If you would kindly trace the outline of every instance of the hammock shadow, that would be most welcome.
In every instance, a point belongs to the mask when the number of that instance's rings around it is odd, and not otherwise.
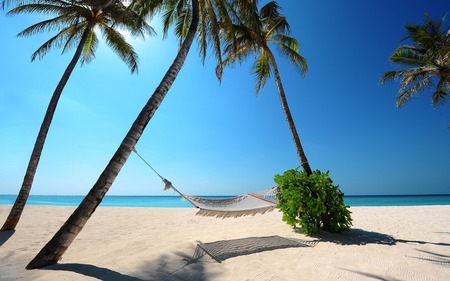
[[[190,262],[195,262],[204,256],[208,257],[219,263],[227,259],[239,256],[248,255],[268,251],[289,248],[310,247],[314,247],[317,243],[317,241],[305,240],[290,238],[286,238],[278,236],[270,236],[266,237],[251,237],[239,239],[224,240],[207,243],[203,243],[197,240],[197,246]]]
[[[15,232],[15,230],[7,230],[9,231],[4,231],[0,232],[0,247],[10,239]]]

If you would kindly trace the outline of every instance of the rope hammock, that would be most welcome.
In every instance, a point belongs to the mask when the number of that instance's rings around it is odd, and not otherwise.
[[[138,153],[134,147],[133,151],[164,183],[164,190],[171,189],[180,195],[181,197],[189,202],[198,209],[197,215],[216,217],[220,218],[237,217],[249,215],[262,214],[274,210],[277,205],[276,198],[275,200],[276,187],[273,187],[267,190],[260,191],[223,199],[215,199],[207,198],[185,195],[173,186],[171,182],[163,177]]]

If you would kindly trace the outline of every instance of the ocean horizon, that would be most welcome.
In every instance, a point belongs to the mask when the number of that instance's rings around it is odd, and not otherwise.
[[[436,194],[431,195],[345,195],[344,200],[346,204],[352,207],[365,206],[412,206],[435,205],[450,205],[450,194],[436,195]],[[176,195],[166,196],[153,196],[149,195],[145,196],[129,195],[106,195],[99,206],[123,207],[145,207],[178,208],[194,208],[189,202]],[[83,195],[30,195],[26,204],[32,205],[55,206],[78,206],[85,196]],[[17,195],[0,195],[0,205],[12,205],[16,199]],[[206,198],[228,198],[233,196],[199,196]]]

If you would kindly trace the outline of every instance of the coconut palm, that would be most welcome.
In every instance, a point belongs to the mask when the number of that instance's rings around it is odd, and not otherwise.
[[[389,60],[404,69],[386,72],[382,75],[380,81],[382,83],[389,81],[400,80],[401,84],[396,104],[397,107],[402,107],[412,98],[418,94],[431,90],[431,96],[432,104],[435,108],[448,100],[450,89],[450,31],[448,27],[444,28],[444,19],[435,22],[431,20],[427,14],[424,15],[426,19],[424,24],[420,25],[409,24],[405,26],[407,33],[405,40],[410,40],[411,44],[399,46],[389,58]],[[433,82],[437,81],[437,85],[434,89]]]
[[[126,64],[130,68],[132,73],[138,70],[138,57],[131,45],[127,43],[119,31],[120,28],[130,31],[134,35],[154,34],[153,29],[137,14],[127,9],[119,0],[80,0],[76,1],[60,0],[33,0],[19,1],[7,0],[2,2],[2,7],[14,4],[18,5],[11,10],[6,15],[13,15],[29,13],[54,14],[55,17],[30,26],[17,35],[21,37],[33,35],[39,33],[57,30],[57,34],[48,40],[33,53],[31,60],[44,57],[49,51],[55,48],[62,48],[63,52],[76,48],[73,56],[58,84],[52,96],[39,131],[30,159],[20,191],[7,219],[1,230],[14,230],[19,220],[29,195],[47,135],[61,94],[72,72],[78,61],[82,64],[87,63],[93,59],[99,41],[94,28],[99,28],[103,34],[107,44]]]
[[[144,15],[162,11],[166,26],[175,24],[177,33],[183,39],[175,58],[158,86],[139,114],[108,164],[84,199],[60,229],[25,268],[31,269],[54,264],[59,260],[92,215],[106,194],[140,138],[145,128],[165,97],[167,93],[177,76],[186,58],[199,27],[206,23],[232,21],[233,9],[240,9],[240,1],[215,0],[217,1],[201,0],[142,0],[131,3],[130,8],[139,11]],[[204,26],[203,34],[212,35],[213,26]],[[243,0],[242,5],[253,1]],[[199,26],[199,17],[203,23]]]
[[[259,12],[257,10],[253,17],[248,16],[245,23],[235,27],[236,37],[236,42],[229,44],[224,48],[226,57],[224,61],[224,65],[228,65],[245,59],[251,54],[256,53],[256,60],[252,67],[256,82],[256,93],[258,94],[272,73],[274,74],[279,96],[284,114],[295,144],[296,150],[302,167],[309,176],[312,172],[309,163],[305,154],[292,117],[283,86],[276,59],[269,45],[273,43],[277,46],[281,54],[288,58],[303,76],[307,70],[307,65],[306,61],[299,53],[299,42],[294,38],[289,36],[290,28],[286,18],[280,14],[281,7],[275,1],[271,1],[262,7]],[[258,20],[248,21],[249,18],[258,18]],[[232,45],[237,43],[237,48]]]

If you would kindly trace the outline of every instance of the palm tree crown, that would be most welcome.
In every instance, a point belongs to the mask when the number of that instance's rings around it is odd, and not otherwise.
[[[137,55],[131,45],[126,42],[124,37],[120,32],[121,29],[129,31],[133,35],[139,35],[143,36],[146,34],[154,35],[154,31],[139,15],[126,8],[120,0],[77,0],[73,1],[61,0],[38,0],[16,1],[9,0],[3,2],[3,6],[10,4],[18,5],[6,14],[11,15],[29,13],[54,14],[54,18],[42,21],[27,28],[18,34],[18,36],[30,36],[39,33],[58,30],[58,32],[35,51],[32,56],[32,61],[38,58],[43,58],[52,48],[62,48],[63,53],[68,51],[76,47],[81,43],[83,44],[81,63],[90,62],[95,56],[95,52],[99,41],[94,28],[99,28],[104,37],[107,44],[127,65],[133,73],[138,68]],[[86,31],[86,39],[83,43],[81,39]]]
[[[218,63],[217,74],[219,78],[221,75],[221,67],[223,63],[222,52],[223,41],[225,37],[232,43],[230,49],[236,51],[236,34],[233,28],[241,22],[241,18],[246,16],[258,2],[258,0],[198,0],[199,16],[199,22],[196,34],[196,38],[198,42],[200,55],[203,63],[209,49],[215,54]],[[132,9],[138,11],[142,14],[153,14],[159,12],[162,16],[164,37],[166,37],[171,27],[174,27],[174,32],[180,43],[184,40],[188,32],[192,17],[192,0],[156,0],[152,1],[144,0],[136,0],[131,3]]]
[[[258,14],[252,15],[259,19],[252,22],[247,22],[239,26],[235,27],[237,34],[237,53],[231,52],[232,45],[227,45],[225,52],[227,56],[225,63],[227,65],[244,59],[254,53],[258,55],[253,67],[253,73],[256,79],[256,94],[260,91],[273,71],[273,60],[269,57],[273,54],[270,50],[269,44],[274,44],[278,49],[281,55],[285,56],[300,72],[304,76],[308,68],[306,61],[299,53],[299,44],[296,39],[288,35],[290,32],[290,27],[288,22],[284,16],[280,13],[281,8],[275,1],[271,1],[261,8]]]
[[[420,25],[409,24],[405,26],[408,35],[403,40],[410,40],[412,44],[399,46],[389,58],[390,61],[399,66],[405,68],[398,70],[386,72],[381,77],[380,82],[383,83],[387,81],[401,80],[396,106],[401,107],[417,94],[433,89],[431,97],[432,103],[435,107],[443,103],[448,99],[450,88],[450,29],[443,26],[444,20],[436,22],[432,21],[426,13],[426,20],[424,24]],[[435,90],[433,87],[433,80],[438,81]]]
[[[230,44],[224,47],[225,54],[224,65],[228,65],[245,59],[255,52],[256,59],[252,67],[256,82],[256,93],[257,95],[273,72],[279,96],[283,111],[293,139],[301,165],[308,175],[313,174],[302,146],[290,111],[275,57],[268,45],[272,44],[276,45],[281,55],[285,56],[296,67],[303,77],[307,70],[307,65],[306,61],[299,53],[299,44],[296,39],[288,35],[290,31],[290,27],[285,17],[280,14],[281,8],[276,1],[272,1],[264,5],[259,11],[255,8],[252,15],[249,11],[247,16],[243,19],[243,23],[235,27],[236,37],[236,43]],[[237,48],[232,45],[237,44]]]

